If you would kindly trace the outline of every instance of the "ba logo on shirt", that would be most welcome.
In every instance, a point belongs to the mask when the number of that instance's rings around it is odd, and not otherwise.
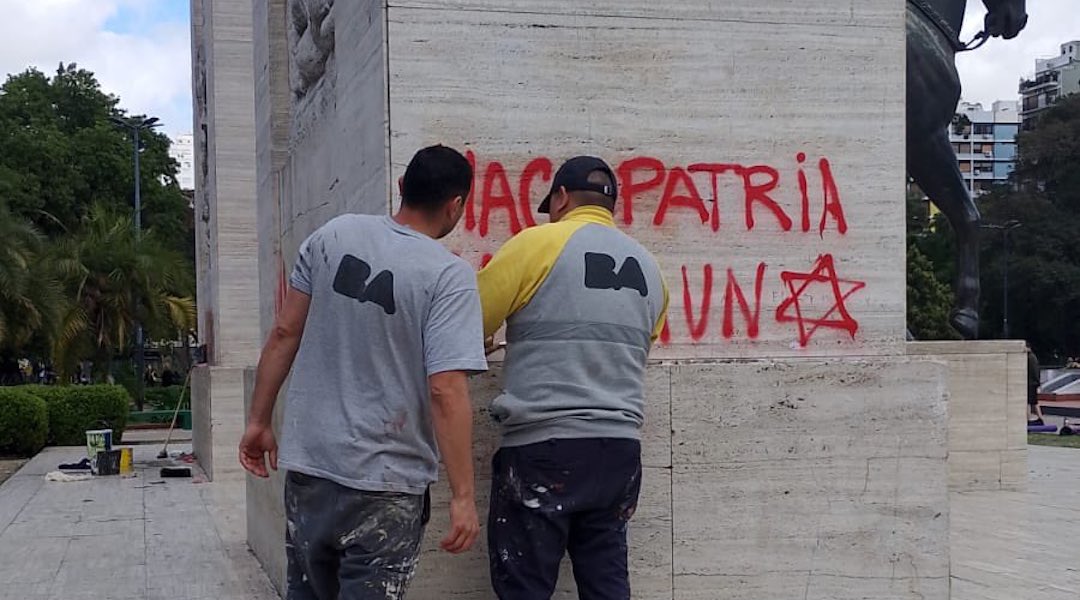
[[[396,306],[394,294],[394,276],[392,272],[385,270],[377,274],[369,283],[368,279],[372,272],[370,265],[363,260],[351,255],[345,255],[340,262],[333,284],[334,291],[347,297],[355,299],[362,303],[371,302],[380,305],[386,314],[391,315],[396,314]]]
[[[643,298],[648,295],[648,286],[639,262],[633,257],[627,257],[621,268],[615,272],[616,261],[612,256],[600,253],[587,253],[585,255],[585,287],[591,289],[606,289],[619,290],[626,288],[637,290]]]

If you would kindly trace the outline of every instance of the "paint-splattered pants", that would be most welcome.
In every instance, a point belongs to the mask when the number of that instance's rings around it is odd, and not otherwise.
[[[636,509],[641,481],[640,443],[629,439],[577,439],[573,440],[551,440],[537,444],[499,449],[493,460],[493,482],[488,527],[489,554],[492,583],[497,596],[503,600],[549,600],[556,586],[560,563],[565,553],[569,553],[581,600],[630,600],[627,566],[627,524]]]
[[[429,509],[428,496],[354,490],[326,480],[290,471],[286,476],[285,503],[287,524],[286,549],[288,562],[287,583],[287,600],[399,600],[405,597],[405,591],[414,573]]]

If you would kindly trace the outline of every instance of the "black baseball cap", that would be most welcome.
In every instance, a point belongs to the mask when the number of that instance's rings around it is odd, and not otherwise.
[[[550,212],[550,200],[552,195],[558,191],[560,187],[565,187],[567,191],[590,191],[600,193],[614,200],[618,199],[618,193],[616,179],[613,172],[606,162],[599,158],[590,156],[579,156],[570,159],[561,166],[556,173],[550,190],[541,203],[538,209],[539,213],[546,214]],[[596,171],[600,171],[605,173],[610,177],[611,185],[603,185],[588,182],[588,176]]]

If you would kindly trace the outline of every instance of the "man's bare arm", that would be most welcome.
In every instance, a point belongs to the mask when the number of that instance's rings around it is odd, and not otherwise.
[[[475,503],[475,488],[472,443],[472,411],[466,374],[460,370],[434,374],[428,378],[433,411],[433,418],[439,449],[447,472],[452,495],[450,510],[451,515],[451,530],[441,544],[442,549],[452,553],[464,552],[472,546],[479,533],[479,523]]]
[[[263,348],[257,369],[255,385],[247,428],[240,444],[240,461],[246,470],[259,477],[267,477],[269,473],[263,455],[269,455],[270,468],[277,470],[277,447],[271,426],[271,418],[279,391],[291,368],[300,344],[310,304],[310,296],[294,288],[290,287],[271,331]]]

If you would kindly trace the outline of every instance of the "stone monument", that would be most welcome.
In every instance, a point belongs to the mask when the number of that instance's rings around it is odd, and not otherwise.
[[[247,8],[252,22],[258,294],[261,329],[269,328],[298,245],[315,228],[341,212],[386,213],[394,209],[396,181],[415,149],[440,142],[466,151],[477,173],[461,227],[445,243],[479,268],[509,236],[537,222],[535,207],[560,160],[583,152],[603,156],[621,180],[617,222],[658,255],[672,293],[669,323],[649,368],[642,504],[631,525],[632,583],[639,598],[947,598],[949,591],[946,372],[943,362],[907,356],[905,348],[904,151],[905,6],[900,0],[795,2],[791,0],[579,3],[566,0],[401,0],[390,3],[337,0],[202,0],[219,10]],[[453,558],[433,548],[445,523],[445,488],[439,484],[429,538],[411,598],[490,598],[484,549]],[[273,579],[280,584],[284,573],[281,479],[247,482],[247,539]],[[498,389],[498,365],[474,380],[480,501],[485,503],[487,463],[497,441],[484,408]],[[567,571],[556,598],[576,597]]]

